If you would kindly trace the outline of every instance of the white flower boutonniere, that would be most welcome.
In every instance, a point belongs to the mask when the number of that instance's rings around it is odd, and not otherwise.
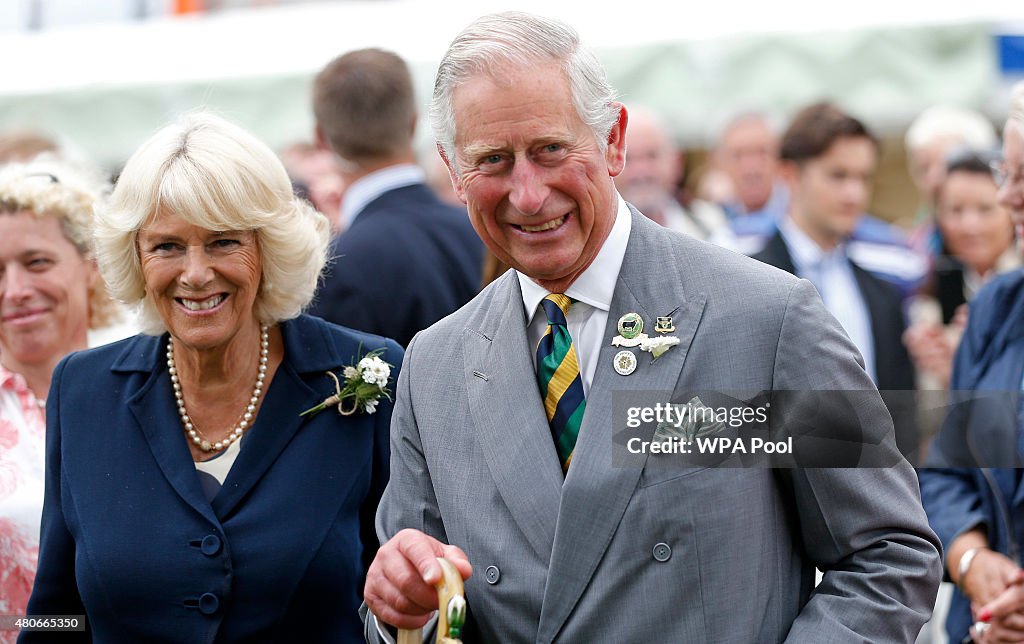
[[[678,345],[680,342],[679,338],[674,336],[658,336],[654,337],[645,338],[641,341],[640,346],[641,350],[651,352],[653,361],[657,359],[672,347]]]
[[[390,377],[392,366],[379,357],[385,349],[378,349],[367,354],[354,365],[345,366],[342,371],[344,386],[333,372],[325,372],[335,383],[335,392],[318,405],[301,413],[300,416],[317,413],[330,406],[337,405],[338,412],[346,417],[360,411],[370,414],[375,413],[381,397],[391,400],[391,392],[387,387]]]

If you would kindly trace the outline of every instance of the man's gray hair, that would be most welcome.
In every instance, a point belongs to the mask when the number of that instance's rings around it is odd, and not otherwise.
[[[551,61],[560,63],[567,77],[574,106],[582,121],[590,127],[602,150],[606,148],[609,134],[619,117],[619,110],[614,106],[615,92],[608,82],[605,71],[593,52],[581,44],[578,34],[573,28],[559,21],[521,12],[502,12],[481,17],[469,25],[456,37],[443,57],[437,73],[429,115],[435,138],[454,167],[455,118],[452,99],[455,88],[480,72],[496,75],[504,65],[524,66]]]
[[[988,151],[998,146],[998,139],[992,123],[983,115],[977,111],[952,105],[934,105],[924,110],[912,121],[905,135],[905,146],[912,151],[924,149],[936,142],[949,139],[967,149],[978,151]]]

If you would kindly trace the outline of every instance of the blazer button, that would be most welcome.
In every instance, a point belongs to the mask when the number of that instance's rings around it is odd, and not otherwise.
[[[205,615],[212,615],[219,609],[219,598],[214,593],[205,593],[199,597],[199,610]]]
[[[491,565],[485,569],[484,577],[487,583],[491,585],[497,584],[500,579],[501,574],[499,569],[497,566]]]
[[[655,560],[659,562],[667,562],[671,557],[672,552],[669,545],[663,542],[659,542],[654,547],[652,553]]]
[[[201,551],[204,555],[212,557],[220,551],[221,547],[221,541],[218,536],[211,534],[203,538],[201,544]]]

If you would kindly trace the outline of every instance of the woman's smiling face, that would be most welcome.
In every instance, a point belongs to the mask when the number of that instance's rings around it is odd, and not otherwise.
[[[52,216],[39,216],[27,210],[15,213],[0,214],[0,352],[8,366],[43,363],[85,346],[89,321],[89,295],[99,279],[94,263],[83,256],[64,234],[60,220]]]
[[[262,259],[256,235],[253,231],[212,231],[194,225],[173,214],[160,212],[140,231],[138,237],[139,255],[146,292],[175,341],[198,350],[217,348],[224,345],[244,327],[257,321],[254,308],[261,281]]]

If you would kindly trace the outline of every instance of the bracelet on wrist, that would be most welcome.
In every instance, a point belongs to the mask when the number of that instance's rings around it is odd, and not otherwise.
[[[967,550],[960,558],[957,569],[958,570],[957,585],[961,591],[966,593],[965,586],[965,578],[978,552],[984,549],[984,547],[975,547]]]

